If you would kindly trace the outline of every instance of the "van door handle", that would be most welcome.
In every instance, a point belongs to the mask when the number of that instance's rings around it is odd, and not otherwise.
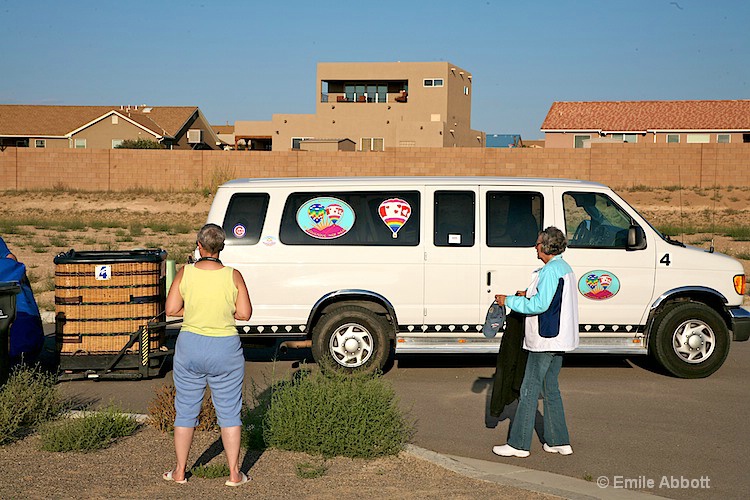
[[[487,278],[486,282],[488,287],[491,286],[491,271],[488,271],[487,274]]]

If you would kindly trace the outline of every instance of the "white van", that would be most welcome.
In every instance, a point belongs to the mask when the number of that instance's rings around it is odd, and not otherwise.
[[[563,256],[579,277],[580,345],[576,353],[651,354],[672,374],[688,378],[706,377],[718,369],[728,355],[730,341],[750,338],[750,311],[741,307],[746,281],[741,263],[727,256],[687,246],[662,235],[610,188],[597,183],[571,180],[479,177],[354,177],[233,180],[219,187],[207,219],[225,228],[228,238],[221,257],[225,264],[242,271],[255,309],[252,319],[237,326],[245,337],[281,337],[293,340],[292,346],[311,345],[314,357],[350,370],[380,370],[393,353],[497,353],[501,338],[485,339],[480,328],[496,293],[508,294],[526,288],[533,270],[541,267],[533,247],[539,230],[552,225],[567,231],[569,246]]]

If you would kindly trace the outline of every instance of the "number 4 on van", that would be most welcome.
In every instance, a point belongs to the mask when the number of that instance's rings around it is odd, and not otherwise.
[[[111,265],[97,265],[95,269],[95,274],[96,280],[111,280]]]

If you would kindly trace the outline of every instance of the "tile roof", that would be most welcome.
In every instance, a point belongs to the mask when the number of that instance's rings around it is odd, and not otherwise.
[[[234,125],[230,125],[226,124],[228,125],[211,125],[211,127],[214,131],[215,133],[220,134],[233,134],[234,132]]]
[[[551,107],[542,125],[541,130],[595,130],[619,132],[657,130],[750,130],[750,100],[697,100],[693,101],[613,101],[591,102],[554,102]]]
[[[55,106],[33,105],[0,105],[0,135],[11,136],[63,136],[113,111],[125,116],[161,136],[167,135],[174,137],[198,109],[194,106],[138,107],[137,111],[134,107],[108,106]]]

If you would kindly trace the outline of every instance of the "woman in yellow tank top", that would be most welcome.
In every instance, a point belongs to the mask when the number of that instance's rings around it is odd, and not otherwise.
[[[166,313],[170,316],[183,316],[183,323],[175,349],[173,374],[176,391],[175,402],[176,416],[174,426],[174,439],[176,455],[176,467],[162,476],[166,480],[184,484],[188,457],[206,385],[210,387],[230,471],[230,477],[225,484],[229,486],[238,486],[247,482],[247,475],[239,470],[241,431],[242,386],[244,378],[244,356],[234,320],[248,320],[253,312],[245,282],[237,270],[222,265],[218,255],[224,246],[225,234],[222,228],[214,224],[207,224],[197,234],[197,245],[201,258],[193,265],[186,265],[176,274],[166,301]]]

